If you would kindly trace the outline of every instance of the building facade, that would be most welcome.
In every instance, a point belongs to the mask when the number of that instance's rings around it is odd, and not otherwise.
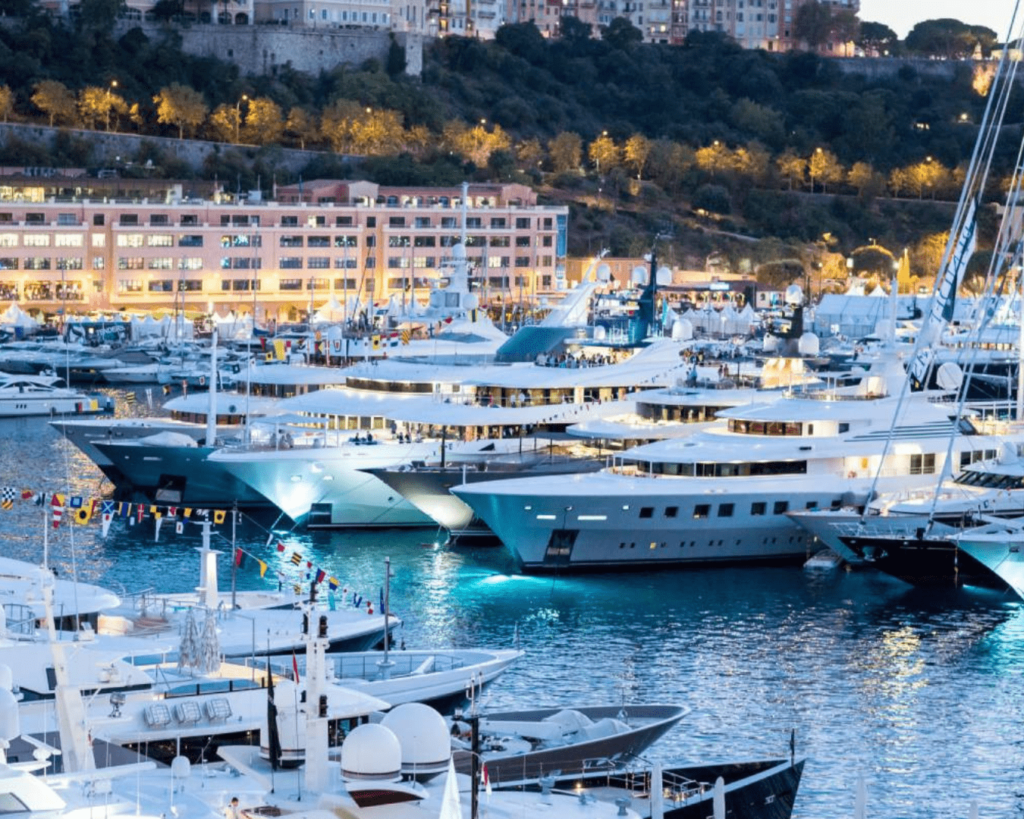
[[[755,49],[760,48],[771,51],[788,51],[800,46],[792,31],[799,6],[812,0],[676,0],[674,18],[677,22],[673,40],[679,43],[690,30],[726,33],[744,48]],[[823,0],[835,10],[859,11],[859,0]],[[842,44],[827,44],[825,50],[831,53],[843,54]]]
[[[522,185],[470,185],[464,214],[460,188],[386,188],[369,182],[318,182],[279,189],[274,200],[180,197],[180,186],[161,197],[47,197],[34,201],[24,194],[0,201],[0,300],[17,302],[24,310],[83,312],[182,308],[200,314],[233,311],[254,314],[258,322],[293,320],[333,298],[381,305],[393,298],[426,301],[443,259],[465,231],[468,252],[483,305],[513,302],[556,293],[563,287],[568,208],[537,206],[534,192]]]

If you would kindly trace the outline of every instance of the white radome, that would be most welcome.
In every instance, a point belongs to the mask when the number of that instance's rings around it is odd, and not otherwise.
[[[357,727],[346,737],[342,747],[341,767],[344,777],[350,779],[399,779],[401,770],[402,750],[398,739],[393,731],[379,724],[369,723]]]
[[[424,704],[412,702],[399,705],[385,715],[380,724],[392,731],[400,742],[402,763],[404,767],[446,765],[451,752],[451,741],[447,725],[441,715],[434,709]]]

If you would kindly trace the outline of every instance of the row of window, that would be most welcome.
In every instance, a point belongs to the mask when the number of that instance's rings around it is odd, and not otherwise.
[[[488,221],[481,217],[466,217],[466,229],[508,229],[514,225],[516,230],[529,230],[536,226],[544,230],[554,230],[554,219],[550,217],[517,217],[511,220],[505,217],[491,217]],[[430,216],[421,216],[409,218],[402,216],[390,216],[386,226],[393,228],[413,227],[418,228],[431,228],[436,227],[456,229],[461,227],[461,217],[451,216],[434,217]],[[301,217],[297,215],[282,215],[278,224],[282,227],[297,227],[301,224],[310,227],[326,227],[329,223],[329,216],[322,214],[308,214]],[[260,226],[262,217],[257,214],[220,215],[219,226]],[[118,215],[116,224],[123,226],[139,226],[145,224],[138,214],[124,213]],[[26,225],[47,225],[50,221],[46,213],[26,213],[24,221]],[[61,226],[76,226],[80,224],[78,214],[72,213],[57,214],[56,225]],[[197,226],[204,224],[199,214],[182,214],[178,219],[178,226]],[[149,214],[148,221],[149,226],[169,226],[173,223],[167,214]],[[352,227],[357,225],[352,215],[336,215],[333,220],[334,227]],[[10,212],[0,212],[0,226],[15,224],[14,214]],[[93,227],[106,225],[106,214],[97,213],[92,216]],[[377,228],[377,216],[367,216],[364,223],[367,228]],[[390,200],[398,198],[389,197],[387,204],[392,204]]]
[[[695,504],[691,517],[695,519],[706,519],[712,516],[712,504]],[[721,518],[729,518],[734,516],[735,504],[731,502],[719,503],[715,516]],[[750,511],[751,516],[764,516],[768,514],[768,503],[764,501],[756,501],[751,504]],[[790,511],[789,501],[783,500],[773,501],[771,515],[783,515]],[[662,511],[663,518],[674,519],[679,517],[680,506],[667,506]],[[652,519],[655,515],[655,506],[644,506],[639,509],[639,519]],[[809,510],[818,508],[820,503],[816,500],[806,502],[805,508]]]

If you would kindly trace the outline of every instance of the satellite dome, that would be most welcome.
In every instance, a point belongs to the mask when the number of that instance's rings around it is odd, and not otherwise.
[[[175,779],[186,779],[190,777],[191,771],[191,764],[188,758],[180,755],[174,757],[171,764],[171,768],[172,774]]]
[[[602,263],[597,268],[596,273],[596,277],[599,282],[608,282],[611,274],[610,267],[606,264]]]
[[[424,704],[412,702],[399,705],[385,715],[380,724],[393,732],[398,739],[401,749],[402,772],[408,774],[437,774],[447,770],[451,749],[451,740],[447,724],[441,715],[434,709]]]
[[[343,777],[347,779],[360,779],[397,780],[400,776],[402,764],[402,749],[398,739],[393,731],[379,724],[369,723],[356,727],[346,738],[342,746],[341,768]]]
[[[672,339],[678,341],[685,341],[693,338],[693,324],[687,319],[677,319],[672,323],[671,334]]]
[[[464,245],[460,242],[452,246],[452,257],[456,259],[466,259],[466,249]]]
[[[642,284],[646,282],[647,278],[647,269],[642,266],[637,266],[633,268],[631,277],[634,284]]]
[[[479,304],[479,300],[477,294],[469,293],[462,298],[463,307],[468,310],[473,310],[477,308]]]
[[[776,352],[779,348],[779,339],[771,334],[765,334],[763,341],[763,351],[767,353]]]
[[[798,341],[798,351],[801,356],[815,356],[819,354],[820,350],[820,340],[816,334],[809,332],[803,333]]]
[[[797,284],[791,284],[786,290],[784,298],[786,304],[793,307],[802,305],[804,301],[804,295],[801,287]]]
[[[662,286],[671,284],[672,280],[672,273],[671,269],[665,266],[661,266],[656,272],[656,283]]]

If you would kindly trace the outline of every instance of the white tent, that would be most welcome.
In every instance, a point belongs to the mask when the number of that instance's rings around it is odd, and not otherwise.
[[[34,329],[38,327],[39,323],[19,307],[16,303],[12,303],[8,309],[2,314],[0,314],[0,324],[8,326],[19,327],[27,329]]]
[[[315,323],[330,323],[342,321],[345,315],[344,307],[333,294],[329,300],[314,313],[312,320]]]

